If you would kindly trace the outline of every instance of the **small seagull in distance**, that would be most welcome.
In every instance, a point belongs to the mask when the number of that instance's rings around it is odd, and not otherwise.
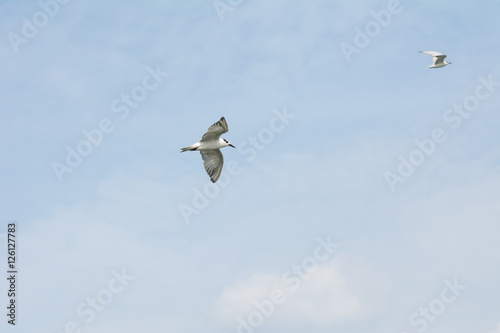
[[[433,63],[430,67],[429,65],[428,68],[438,68],[443,67],[449,64],[451,64],[451,62],[445,61],[444,60],[446,57],[446,55],[444,55],[438,52],[432,51],[418,51],[421,53],[427,54],[433,57]]]
[[[228,132],[228,126],[224,116],[217,122],[209,127],[208,131],[205,133],[200,141],[188,147],[181,148],[181,152],[190,151],[200,151],[204,164],[205,170],[214,184],[220,177],[223,165],[223,156],[219,149],[228,146],[235,148],[228,140],[219,137],[224,133]]]

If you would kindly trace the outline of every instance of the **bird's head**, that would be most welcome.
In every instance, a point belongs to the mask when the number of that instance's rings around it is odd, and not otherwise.
[[[224,143],[224,146],[229,146],[235,148],[235,146],[233,145],[227,140],[223,138],[221,138]]]

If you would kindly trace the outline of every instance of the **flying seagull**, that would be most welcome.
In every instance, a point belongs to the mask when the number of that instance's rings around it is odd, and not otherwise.
[[[228,124],[223,116],[219,121],[210,126],[200,141],[190,146],[181,149],[181,152],[190,151],[200,151],[204,164],[205,170],[214,184],[220,177],[223,165],[223,156],[219,149],[228,146],[235,148],[228,140],[219,137],[224,133],[228,132]]]
[[[446,55],[444,55],[438,52],[432,51],[418,51],[421,53],[427,54],[433,57],[433,63],[430,67],[429,65],[428,68],[438,68],[443,67],[451,63],[443,60],[446,58]]]

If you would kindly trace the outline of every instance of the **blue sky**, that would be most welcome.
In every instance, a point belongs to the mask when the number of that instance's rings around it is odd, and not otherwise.
[[[105,1],[0,1],[0,62],[2,106],[2,214],[1,247],[6,248],[7,221],[17,221],[19,285],[17,328],[1,320],[2,331],[11,332],[264,332],[500,332],[499,296],[500,205],[499,93],[500,67],[498,59],[499,1],[188,1]],[[197,153],[179,154],[179,148],[192,144],[223,115],[230,128],[225,135],[238,149],[224,148],[224,177],[212,186]],[[432,60],[420,50],[442,51],[453,64],[441,69],[427,69]],[[68,150],[88,152],[73,166],[67,165]],[[368,30],[365,46],[356,46],[357,34]],[[357,47],[358,52],[346,58],[341,45]],[[400,178],[391,185],[387,180],[388,173]],[[386,13],[387,22],[380,23],[374,18]],[[69,171],[57,175],[55,163]],[[93,133],[93,145],[83,132]]]

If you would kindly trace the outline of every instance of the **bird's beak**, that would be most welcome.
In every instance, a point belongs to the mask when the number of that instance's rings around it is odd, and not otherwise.
[[[234,145],[230,144],[228,145],[234,148],[236,148]]]

